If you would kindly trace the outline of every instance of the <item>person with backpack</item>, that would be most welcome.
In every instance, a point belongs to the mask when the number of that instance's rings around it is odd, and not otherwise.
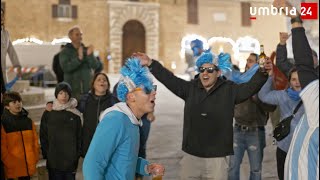
[[[83,123],[82,149],[81,157],[85,157],[86,154],[94,134],[97,126],[99,122],[99,117],[101,112],[110,107],[114,104],[118,102],[118,99],[111,94],[110,89],[110,84],[109,79],[107,75],[103,73],[98,73],[94,75],[93,80],[91,84],[91,89],[88,93],[81,96],[79,104],[77,108],[83,115],[84,122]]]

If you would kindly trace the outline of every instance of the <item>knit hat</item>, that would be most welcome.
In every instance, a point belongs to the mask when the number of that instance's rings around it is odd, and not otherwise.
[[[71,97],[72,91],[71,87],[68,83],[64,82],[59,82],[61,83],[58,83],[55,89],[55,97],[57,98],[58,95],[61,90],[63,90],[67,92],[69,96],[70,97]]]
[[[140,61],[139,59],[135,58],[129,58],[125,64],[121,69],[120,74],[121,72],[121,76],[117,87],[117,95],[119,100],[123,102],[124,102],[126,101],[126,97],[128,93],[133,91],[135,88],[140,87],[144,89],[146,91],[151,91],[153,87],[153,82],[151,74],[148,68],[146,67],[141,66]]]

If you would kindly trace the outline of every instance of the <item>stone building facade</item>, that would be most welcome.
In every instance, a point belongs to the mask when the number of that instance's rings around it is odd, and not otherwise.
[[[46,42],[65,37],[69,28],[78,24],[83,30],[83,40],[86,45],[93,44],[98,51],[105,64],[105,70],[111,73],[118,71],[126,57],[133,51],[144,51],[151,57],[160,60],[167,67],[177,73],[183,73],[186,66],[185,60],[181,52],[181,46],[183,38],[192,34],[196,34],[208,39],[212,38],[218,41],[224,38],[235,43],[239,39],[249,36],[260,43],[265,45],[265,50],[268,55],[274,50],[279,40],[279,32],[288,31],[287,22],[285,16],[257,16],[256,20],[243,21],[243,17],[249,18],[248,13],[250,7],[270,6],[273,0],[157,0],[76,0],[1,0],[6,12],[6,27],[10,33],[13,40],[29,37],[33,37]],[[216,53],[222,46],[224,51],[233,54],[234,48],[226,42],[211,41],[217,44],[212,44],[212,51]],[[241,58],[245,58],[246,54],[234,57],[235,64]],[[106,60],[109,52],[112,59]]]

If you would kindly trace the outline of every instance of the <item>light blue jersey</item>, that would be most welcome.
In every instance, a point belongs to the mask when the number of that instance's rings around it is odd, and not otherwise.
[[[85,180],[133,180],[136,172],[143,175],[148,175],[146,171],[146,166],[148,162],[138,157],[139,143],[140,138],[139,131],[139,126],[141,123],[133,114],[128,106],[124,103],[116,103],[113,107],[109,108],[102,113],[100,122],[96,130],[83,163],[83,172]]]

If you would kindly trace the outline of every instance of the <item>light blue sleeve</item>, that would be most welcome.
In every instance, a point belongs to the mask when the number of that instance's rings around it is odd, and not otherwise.
[[[147,160],[140,157],[139,157],[137,161],[136,172],[137,173],[144,176],[150,176],[150,175],[147,171],[147,165],[149,165],[149,162]]]
[[[97,180],[105,180],[104,174],[105,176],[106,169],[109,164],[113,154],[116,149],[123,139],[124,125],[120,119],[114,117],[111,112],[105,116],[99,124],[96,130],[84,160],[83,167],[83,171],[84,179],[88,180],[92,179]]]
[[[277,94],[278,96],[279,91],[275,90],[272,90],[272,77],[269,77],[265,84],[263,86],[260,90],[258,94],[259,99],[263,102],[268,104],[275,105],[279,105],[279,100]]]

